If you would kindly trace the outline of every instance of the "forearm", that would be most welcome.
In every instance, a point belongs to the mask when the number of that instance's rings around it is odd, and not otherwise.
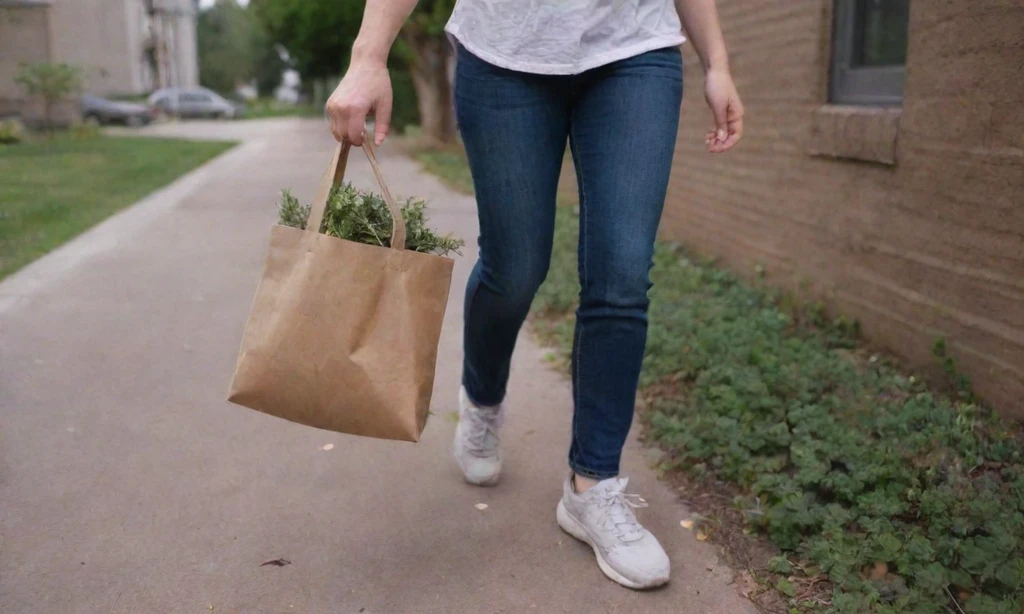
[[[354,43],[352,54],[353,61],[385,62],[392,46],[402,26],[417,4],[418,0],[367,0],[359,33]]]
[[[725,43],[720,24],[715,0],[675,0],[675,5],[684,29],[700,58],[705,72],[713,70],[728,70],[728,56]]]

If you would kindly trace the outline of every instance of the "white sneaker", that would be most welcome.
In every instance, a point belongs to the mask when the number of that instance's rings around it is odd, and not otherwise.
[[[501,406],[493,407],[477,407],[470,400],[464,388],[461,388],[459,397],[460,411],[454,441],[454,456],[466,479],[469,483],[480,486],[491,486],[496,484],[499,478],[501,467],[499,430],[503,419],[503,411]]]
[[[669,580],[670,564],[667,555],[655,537],[638,523],[632,509],[647,506],[646,502],[637,495],[624,493],[628,478],[613,478],[604,480],[581,494],[574,492],[571,474],[564,485],[562,498],[557,507],[557,522],[562,529],[574,537],[590,545],[595,553],[600,568],[607,577],[624,586],[635,589],[649,589],[666,584]]]

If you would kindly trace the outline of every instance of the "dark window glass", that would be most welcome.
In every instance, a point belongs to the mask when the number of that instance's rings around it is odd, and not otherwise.
[[[830,101],[835,103],[880,106],[901,105],[907,50],[910,0],[834,0],[834,17],[832,67],[830,85]]]
[[[858,0],[856,9],[855,46],[852,62],[853,66],[896,66],[905,64],[906,58],[909,11],[909,0]]]

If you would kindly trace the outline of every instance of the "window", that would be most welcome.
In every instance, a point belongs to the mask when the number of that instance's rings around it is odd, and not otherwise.
[[[902,101],[909,19],[909,0],[835,0],[835,16],[830,97],[832,103],[884,106],[898,106]]]
[[[212,98],[208,95],[201,92],[189,92],[180,94],[180,100],[185,102],[196,103],[207,103],[212,101]]]

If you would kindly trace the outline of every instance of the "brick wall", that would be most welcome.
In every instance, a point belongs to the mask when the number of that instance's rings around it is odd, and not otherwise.
[[[1024,5],[1018,0],[932,0],[911,2],[910,38],[902,115],[892,123],[898,138],[893,165],[821,156],[821,107],[826,102],[831,25],[830,0],[718,0],[737,82],[747,109],[746,139],[736,151],[713,157],[703,151],[703,135],[712,120],[703,100],[701,72],[691,48],[686,45],[686,97],[662,233],[750,277],[756,265],[764,265],[770,281],[860,320],[866,337],[903,357],[910,368],[934,374],[933,342],[941,336],[982,397],[1009,415],[1024,419],[1024,42]],[[837,143],[837,150],[850,149],[849,143]]]

